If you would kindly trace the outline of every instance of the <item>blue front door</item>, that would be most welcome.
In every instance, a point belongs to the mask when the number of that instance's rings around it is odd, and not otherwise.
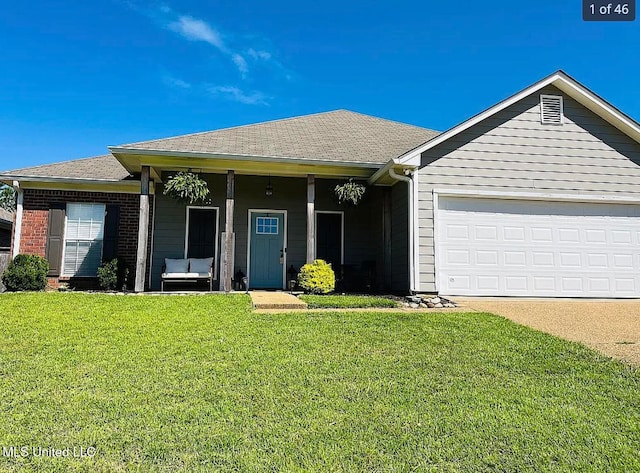
[[[284,243],[284,212],[251,212],[251,230],[249,287],[256,289],[279,289],[283,288],[284,254],[285,250]]]

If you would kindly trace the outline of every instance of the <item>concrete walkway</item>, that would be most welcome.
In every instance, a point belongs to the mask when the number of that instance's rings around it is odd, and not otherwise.
[[[254,309],[307,309],[307,304],[293,295],[285,292],[275,291],[250,291],[250,293]]]
[[[573,341],[580,342],[607,355],[635,364],[640,366],[640,300],[591,300],[569,299],[532,299],[455,297],[454,301],[460,306],[471,311],[488,312],[503,316],[517,323]]]

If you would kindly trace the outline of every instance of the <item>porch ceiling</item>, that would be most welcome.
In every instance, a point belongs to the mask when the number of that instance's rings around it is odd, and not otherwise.
[[[143,166],[150,166],[155,178],[161,175],[163,171],[182,170],[190,169],[204,173],[225,173],[229,170],[234,170],[236,174],[257,175],[268,175],[290,177],[298,177],[313,174],[317,176],[336,178],[343,177],[351,177],[368,178],[384,165],[377,163],[361,163],[312,160],[304,160],[292,158],[279,158],[252,156],[233,156],[202,154],[137,152],[119,148],[110,148],[111,152],[130,173],[139,173]]]

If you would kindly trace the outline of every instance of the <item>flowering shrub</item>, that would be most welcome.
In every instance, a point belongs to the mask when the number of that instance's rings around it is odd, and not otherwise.
[[[325,294],[331,292],[335,289],[335,274],[330,264],[318,259],[312,263],[304,265],[300,270],[298,276],[298,283],[307,293],[318,294]]]

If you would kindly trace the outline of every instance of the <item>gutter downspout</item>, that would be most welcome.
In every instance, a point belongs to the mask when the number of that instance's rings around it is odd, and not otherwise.
[[[408,170],[404,171],[409,175],[400,175],[396,173],[392,166],[389,170],[389,176],[396,180],[406,182],[408,183],[408,197],[409,205],[408,218],[409,222],[408,229],[408,236],[409,272],[409,288],[411,293],[415,293],[414,250],[414,213],[413,209],[414,205],[413,198],[413,189],[414,183],[412,177],[413,173]]]
[[[16,192],[16,213],[14,226],[13,233],[13,243],[12,258],[18,255],[20,251],[21,233],[23,210],[24,195],[23,191],[20,187],[19,181],[13,180],[12,186]]]

